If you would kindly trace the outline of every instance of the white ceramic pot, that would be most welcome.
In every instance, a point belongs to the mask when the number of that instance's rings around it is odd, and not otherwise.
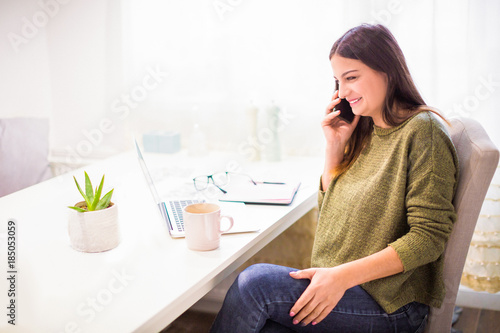
[[[112,203],[112,206],[102,210],[86,212],[80,212],[70,209],[69,218],[68,229],[71,245],[76,250],[84,252],[101,252],[110,250],[116,247],[120,241],[120,237],[118,223],[118,214],[117,205]],[[77,206],[82,203],[78,203]]]

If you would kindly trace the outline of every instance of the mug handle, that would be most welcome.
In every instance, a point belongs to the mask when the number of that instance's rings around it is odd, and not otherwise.
[[[229,220],[230,224],[230,225],[227,229],[223,230],[219,230],[221,234],[227,232],[232,228],[234,224],[234,220],[231,216],[223,215],[220,217],[220,221],[225,218]]]

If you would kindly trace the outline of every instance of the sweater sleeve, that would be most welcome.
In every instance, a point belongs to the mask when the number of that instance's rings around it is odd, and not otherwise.
[[[405,272],[438,259],[442,254],[456,218],[456,214],[452,202],[458,176],[458,161],[455,149],[449,137],[436,121],[429,121],[416,131],[409,144],[408,159],[408,176],[405,202],[407,221],[409,231],[403,236],[390,244],[394,248],[403,264]]]
[[[318,207],[320,211],[322,211],[321,210],[325,196],[328,191],[331,191],[331,189],[335,184],[337,179],[335,178],[331,181],[328,187],[328,189],[323,189],[322,182],[322,177],[321,175],[319,183],[318,196]]]
[[[320,181],[318,193],[318,206],[320,211],[322,206],[324,199],[325,195],[325,191],[322,188],[322,181],[320,177]]]

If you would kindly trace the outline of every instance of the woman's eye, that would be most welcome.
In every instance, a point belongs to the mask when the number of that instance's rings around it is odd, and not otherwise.
[[[349,81],[356,79],[356,77],[354,76],[349,76],[351,77],[347,77],[346,80]]]

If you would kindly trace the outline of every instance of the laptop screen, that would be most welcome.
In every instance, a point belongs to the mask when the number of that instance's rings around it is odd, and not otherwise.
[[[156,189],[153,182],[152,178],[146,165],[143,156],[136,140],[134,140],[138,155],[139,163],[143,172],[145,178],[147,182],[154,199],[157,204],[160,204],[161,202],[160,198]]]

